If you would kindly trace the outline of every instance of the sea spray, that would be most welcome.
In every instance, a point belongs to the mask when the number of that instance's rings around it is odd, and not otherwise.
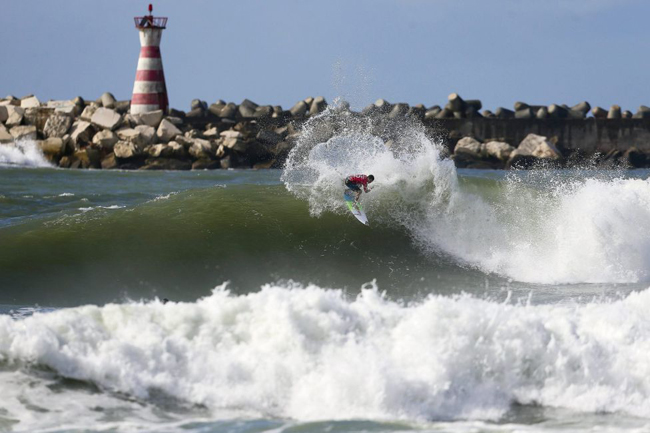
[[[265,285],[259,292],[236,296],[220,285],[211,295],[192,303],[158,302],[88,306],[35,315],[19,320],[0,316],[0,384],[5,395],[14,395],[16,374],[34,375],[22,398],[27,411],[31,398],[38,398],[39,386],[48,382],[38,369],[94,386],[105,393],[115,393],[143,403],[163,398],[181,405],[203,405],[213,417],[266,417],[304,420],[372,419],[420,422],[466,419],[501,419],[514,404],[562,408],[591,413],[618,412],[650,418],[650,361],[650,325],[646,319],[650,303],[650,289],[619,300],[573,304],[532,306],[524,302],[496,302],[464,295],[451,297],[430,296],[419,302],[401,303],[388,300],[372,285],[350,300],[339,290],[291,285]],[[92,413],[92,396],[88,407],[78,404],[71,411]],[[22,403],[12,401],[11,409],[19,412]]]
[[[288,190],[309,203],[311,215],[318,216],[325,212],[346,213],[341,198],[344,177],[356,173],[372,173],[376,180],[372,186],[373,191],[362,198],[369,220],[408,230],[415,244],[428,254],[451,256],[460,264],[520,281],[545,284],[562,283],[632,283],[650,280],[650,184],[648,180],[595,176],[582,172],[578,180],[555,170],[541,170],[543,182],[527,182],[528,172],[517,172],[495,185],[489,195],[469,189],[459,176],[451,160],[447,159],[439,140],[414,119],[397,120],[381,115],[364,116],[333,108],[306,123],[297,145],[290,154],[282,177]]]
[[[49,163],[43,154],[37,143],[31,140],[20,140],[12,143],[0,145],[0,166],[44,167],[52,167],[51,163]]]

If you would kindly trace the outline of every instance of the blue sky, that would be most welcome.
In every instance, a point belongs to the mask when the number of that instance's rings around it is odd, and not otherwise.
[[[171,106],[187,110],[192,99],[240,101],[247,97],[261,104],[280,104],[288,108],[307,96],[343,97],[359,108],[381,97],[393,102],[444,104],[449,93],[457,92],[467,99],[481,99],[485,108],[510,107],[519,100],[534,104],[566,103],[572,105],[583,100],[607,108],[614,103],[635,112],[640,104],[650,105],[650,1],[644,0],[232,0],[164,0],[154,2],[154,14],[170,17],[161,47]],[[132,17],[146,13],[148,0],[0,0],[0,96],[34,93],[41,99],[95,98],[109,90],[119,99],[130,99],[139,49],[138,37]]]

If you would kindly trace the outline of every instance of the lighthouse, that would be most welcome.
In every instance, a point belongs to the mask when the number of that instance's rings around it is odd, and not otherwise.
[[[149,15],[141,17],[134,17],[135,25],[139,32],[140,43],[141,47],[131,103],[131,114],[144,113],[161,109],[166,112],[168,108],[168,99],[160,50],[160,44],[163,31],[166,27],[167,17],[154,17],[152,13],[153,7],[149,4]]]

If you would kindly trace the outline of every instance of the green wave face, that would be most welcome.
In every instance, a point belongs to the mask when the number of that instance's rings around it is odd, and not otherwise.
[[[418,290],[424,286],[422,279],[436,279],[445,272],[452,278],[445,265],[439,265],[422,255],[402,230],[385,226],[365,227],[347,212],[311,217],[306,203],[294,198],[280,185],[231,185],[185,191],[163,199],[117,209],[95,209],[81,214],[52,217],[0,229],[0,285],[3,289],[0,303],[17,304],[72,305],[154,296],[191,300],[208,293],[211,288],[225,281],[231,281],[231,290],[245,292],[271,281],[290,279],[304,283],[312,282],[327,287],[347,288],[356,292],[364,282],[377,279],[383,289]],[[346,208],[341,199],[341,210]]]

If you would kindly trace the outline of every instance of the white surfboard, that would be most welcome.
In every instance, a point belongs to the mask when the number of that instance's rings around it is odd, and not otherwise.
[[[361,203],[355,203],[355,193],[348,189],[344,193],[344,198],[349,209],[356,219],[365,225],[369,225],[368,219],[360,204]]]

